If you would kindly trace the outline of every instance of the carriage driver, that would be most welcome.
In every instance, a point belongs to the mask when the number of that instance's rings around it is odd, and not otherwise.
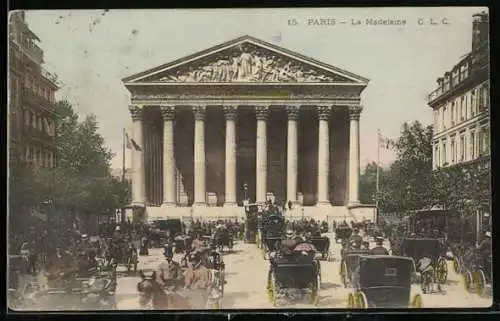
[[[195,239],[192,242],[191,247],[191,251],[196,252],[200,252],[205,246],[205,245],[202,239],[200,234],[197,234]]]
[[[173,260],[173,247],[170,243],[164,246],[164,255],[167,261],[163,261],[159,266],[156,273],[156,281],[163,287],[167,286],[171,286],[175,289],[176,287],[181,285],[183,277],[182,269],[179,263]]]
[[[377,237],[376,240],[376,247],[375,247],[370,250],[370,254],[373,255],[389,255],[389,253],[387,249],[383,246],[383,241],[385,240],[381,237]]]
[[[355,242],[361,244],[363,241],[362,237],[359,234],[359,230],[358,228],[354,228],[352,232],[352,234],[349,239],[349,243],[351,243]]]

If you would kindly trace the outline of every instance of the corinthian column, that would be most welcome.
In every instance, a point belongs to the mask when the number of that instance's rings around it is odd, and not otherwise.
[[[205,106],[193,106],[193,110],[195,122],[194,135],[194,206],[206,206],[206,179],[205,175],[206,171],[205,154],[205,130],[204,126],[205,116]]]
[[[360,203],[359,198],[359,180],[360,164],[359,131],[359,124],[360,114],[362,110],[362,106],[349,106],[350,128],[349,158],[349,205],[354,205]]]
[[[257,129],[256,152],[256,202],[266,202],[267,184],[267,125],[268,107],[264,106],[257,106],[256,109]]]
[[[287,129],[287,201],[291,201],[292,203],[296,203],[297,199],[297,181],[298,175],[297,171],[298,165],[298,151],[297,122],[299,115],[299,106],[287,106],[286,109],[288,118]]]
[[[163,206],[176,206],[176,190],[175,173],[176,169],[174,151],[174,132],[173,123],[175,112],[174,106],[161,106],[161,112],[163,119]]]
[[[236,128],[235,121],[237,113],[237,108],[233,106],[224,106],[224,111],[226,122],[226,129],[225,152],[225,202],[224,206],[228,207],[237,205],[236,200]]]
[[[329,169],[329,126],[328,122],[331,109],[329,106],[318,106],[317,110],[318,114],[319,123],[318,138],[318,152],[317,195],[317,205],[329,205],[328,187]]]
[[[143,150],[137,150],[134,145],[132,149],[132,167],[133,171],[132,180],[132,205],[145,206],[145,184],[144,161]],[[132,119],[132,138],[137,145],[142,149],[144,148],[143,141],[142,111],[140,106],[130,105],[129,109]]]

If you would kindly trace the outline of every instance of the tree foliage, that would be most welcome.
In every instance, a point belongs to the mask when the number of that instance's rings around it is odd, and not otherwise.
[[[113,154],[105,145],[104,139],[98,132],[98,124],[94,115],[88,116],[81,121],[71,105],[66,101],[61,101],[56,104],[55,110],[57,127],[56,143],[57,149],[56,154],[57,166],[50,169],[46,168],[32,169],[28,166],[13,166],[14,170],[12,178],[18,181],[11,188],[11,192],[18,196],[11,197],[11,205],[19,206],[19,202],[29,207],[38,204],[45,199],[51,200],[54,210],[52,214],[57,214],[71,220],[74,214],[82,215],[87,217],[110,213],[116,209],[122,207],[129,202],[128,184],[110,176],[110,165]]]
[[[465,214],[472,213],[478,209],[488,209],[490,205],[491,191],[490,161],[488,157],[484,157],[472,162],[445,167],[432,171],[432,126],[425,127],[417,121],[411,124],[403,124],[400,137],[390,142],[391,148],[396,152],[396,159],[387,169],[379,169],[379,211],[384,212],[394,212],[403,213],[407,211],[436,206],[453,209]],[[373,203],[373,195],[376,195],[376,175],[377,163],[372,163],[367,165],[363,174],[360,178],[360,199],[366,203]]]

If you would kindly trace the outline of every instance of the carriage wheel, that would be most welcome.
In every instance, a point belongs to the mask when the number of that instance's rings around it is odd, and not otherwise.
[[[274,294],[273,283],[271,270],[268,274],[267,284],[266,289],[267,289],[268,297],[269,302],[272,302],[274,298]]]
[[[472,287],[472,273],[468,270],[467,270],[463,272],[463,277],[464,287],[467,292],[470,292]]]
[[[347,287],[347,267],[345,262],[342,262],[340,268],[340,275],[342,283],[345,286],[343,287]]]
[[[368,308],[368,304],[366,296],[364,292],[362,291],[358,291],[356,294],[356,308],[361,309],[366,309]]]
[[[270,283],[268,291],[269,300],[272,304],[274,308],[275,307],[277,306],[276,298],[277,296],[277,287],[275,278],[273,274],[271,274],[270,279]]]
[[[215,300],[214,301],[212,304],[211,308],[217,310],[221,309],[222,307],[222,300],[223,299],[219,298]]]
[[[416,294],[413,298],[410,304],[410,307],[413,308],[423,308],[423,302],[422,298],[420,294]]]
[[[443,284],[446,282],[447,278],[448,271],[447,267],[447,263],[446,259],[442,258],[439,258],[437,265],[436,274],[436,278],[438,282],[438,283]]]
[[[319,303],[319,292],[321,284],[321,276],[319,270],[317,273],[316,280],[312,282],[310,287],[311,291],[309,299],[309,303],[315,306],[317,306]]]
[[[485,295],[486,281],[485,275],[483,271],[483,270],[480,269],[472,274],[473,284],[473,289],[475,293],[482,297],[483,296]]]
[[[347,307],[348,309],[352,309],[356,308],[355,303],[355,298],[353,294],[351,293],[350,292],[347,298]]]

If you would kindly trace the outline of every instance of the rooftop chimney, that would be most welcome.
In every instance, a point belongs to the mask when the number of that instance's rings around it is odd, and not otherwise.
[[[483,44],[488,41],[489,37],[489,16],[487,12],[483,11],[484,12],[478,13],[473,15],[472,42],[472,49],[473,51],[478,48]]]

